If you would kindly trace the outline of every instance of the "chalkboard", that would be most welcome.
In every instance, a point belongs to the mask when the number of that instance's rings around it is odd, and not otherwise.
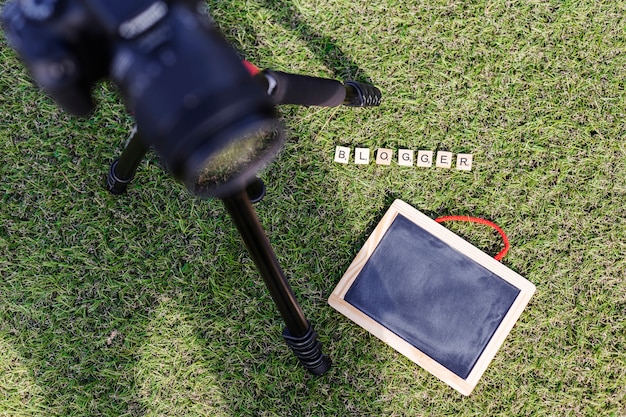
[[[329,299],[329,303],[339,311],[465,395],[469,395],[535,291],[534,285],[467,242],[402,201],[396,200],[363,247]]]

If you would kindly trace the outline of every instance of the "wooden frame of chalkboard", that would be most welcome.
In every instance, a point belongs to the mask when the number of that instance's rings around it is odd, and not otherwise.
[[[462,394],[469,396],[518,319],[535,291],[535,285],[403,201],[397,199],[388,210],[349,267],[328,300],[332,307]]]

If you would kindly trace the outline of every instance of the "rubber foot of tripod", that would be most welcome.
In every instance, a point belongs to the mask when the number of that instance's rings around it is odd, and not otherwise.
[[[358,82],[356,81],[346,81],[344,83],[346,90],[346,98],[344,102],[344,106],[355,107],[363,107],[376,106],[380,105],[382,97],[381,91],[376,87],[372,85]]]
[[[309,328],[306,334],[301,337],[296,337],[292,336],[287,328],[284,329],[283,336],[286,342],[290,347],[298,358],[301,364],[310,372],[314,375],[321,375],[327,372],[330,368],[331,362],[330,358],[322,353],[321,348],[321,342],[317,341],[318,334],[313,329],[309,323]]]
[[[116,159],[111,165],[107,177],[107,188],[109,192],[115,195],[120,195],[126,192],[127,186],[132,180],[132,178],[125,180],[118,178],[115,172],[119,159]]]

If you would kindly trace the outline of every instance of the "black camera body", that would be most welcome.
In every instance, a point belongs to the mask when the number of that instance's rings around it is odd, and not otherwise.
[[[118,86],[128,108],[132,111],[142,138],[159,153],[174,176],[192,189],[205,188],[201,194],[214,194],[211,190],[221,188],[218,196],[245,185],[260,167],[278,152],[282,136],[275,114],[273,104],[261,85],[249,74],[238,55],[217,31],[202,2],[194,0],[14,0],[6,3],[2,11],[2,24],[9,43],[18,53],[39,86],[67,111],[77,115],[88,115],[94,108],[91,91],[95,83],[107,77]],[[227,149],[226,157],[248,153],[234,161],[223,161],[222,149]],[[240,138],[246,138],[242,147],[235,145]]]

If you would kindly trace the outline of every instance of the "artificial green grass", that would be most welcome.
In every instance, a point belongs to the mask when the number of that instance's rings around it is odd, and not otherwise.
[[[209,1],[208,6],[219,27],[241,53],[261,67],[320,76],[374,82],[384,93],[383,105],[370,109],[281,107],[290,138],[279,158],[262,175],[268,186],[268,197],[255,207],[307,317],[312,320],[334,365],[326,375],[315,378],[302,369],[281,339],[282,321],[221,202],[194,200],[163,171],[157,157],[151,153],[142,164],[127,195],[114,198],[103,187],[104,173],[122,148],[132,124],[112,86],[103,83],[94,90],[99,107],[92,117],[83,121],[66,115],[34,87],[13,52],[2,41],[0,92],[0,416],[347,416],[438,416],[443,415],[626,416],[626,275],[625,246],[626,163],[626,42],[624,1],[315,1]],[[429,215],[466,214],[493,219],[507,231],[513,247],[503,262],[538,286],[537,292],[471,396],[465,398],[328,307],[326,299],[369,234],[394,198],[400,198]],[[336,164],[332,161],[335,145],[440,150],[474,154],[473,171]],[[500,250],[499,236],[479,226],[449,223],[450,228],[490,254]]]

